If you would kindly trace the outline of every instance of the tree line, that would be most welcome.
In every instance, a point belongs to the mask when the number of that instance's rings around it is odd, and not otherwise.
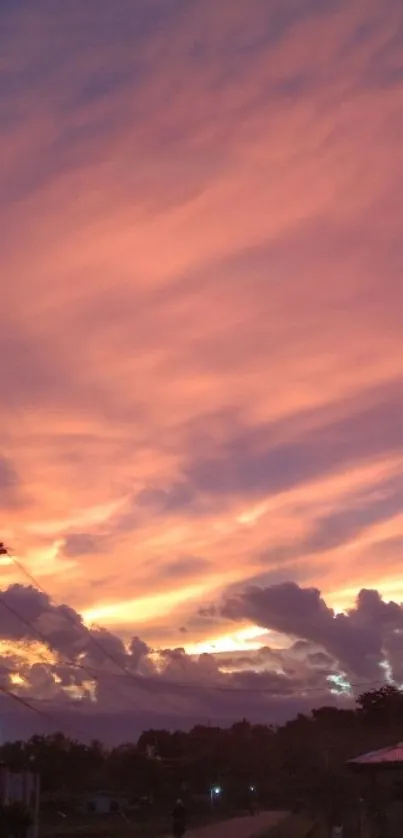
[[[363,693],[351,709],[326,706],[315,709],[308,715],[300,714],[282,726],[254,724],[244,720],[226,729],[213,726],[197,726],[189,731],[146,730],[136,742],[128,742],[111,749],[105,748],[99,740],[86,744],[58,733],[47,736],[34,736],[28,741],[6,742],[0,749],[0,760],[12,770],[32,769],[40,772],[42,791],[49,796],[58,795],[67,797],[86,790],[108,789],[127,794],[132,800],[146,795],[154,801],[165,801],[182,789],[193,795],[208,795],[211,788],[218,786],[227,798],[237,799],[250,786],[256,787],[263,804],[274,807],[289,807],[302,800],[309,804],[318,799],[328,800],[331,806],[345,805],[355,790],[350,773],[345,767],[348,760],[363,753],[395,743],[403,739],[403,693],[395,687],[387,685],[379,689]]]

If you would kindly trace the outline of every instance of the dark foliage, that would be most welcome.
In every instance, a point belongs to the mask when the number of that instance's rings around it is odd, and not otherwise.
[[[403,739],[403,693],[390,685],[359,696],[356,707],[349,710],[332,707],[321,707],[308,716],[300,715],[283,726],[276,728],[242,721],[227,729],[199,725],[189,732],[158,730],[149,730],[143,733],[137,743],[128,743],[108,751],[97,740],[88,745],[68,738],[60,733],[44,737],[35,735],[27,742],[9,742],[0,747],[0,759],[14,770],[30,767],[41,773],[42,790],[46,793],[70,794],[102,788],[124,791],[134,800],[146,795],[156,801],[169,799],[181,789],[194,796],[207,794],[212,786],[219,785],[227,799],[242,800],[251,784],[257,789],[262,802],[274,806],[292,806],[298,798],[313,806],[319,798],[333,808],[344,805],[353,792],[354,784],[345,766],[348,759],[372,749],[385,746]]]

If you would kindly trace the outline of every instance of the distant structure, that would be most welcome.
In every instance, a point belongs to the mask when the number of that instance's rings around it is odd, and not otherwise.
[[[377,750],[369,752],[356,758],[350,760],[348,764],[352,767],[357,767],[376,766],[403,767],[403,742]]]
[[[403,832],[403,743],[399,743],[389,747],[369,752],[349,761],[348,765],[358,776],[361,799],[360,838],[400,838]]]
[[[79,806],[80,811],[87,814],[102,815],[118,813],[122,813],[129,808],[129,802],[127,797],[108,791],[99,791],[91,794],[85,795],[81,798]]]
[[[33,823],[28,833],[28,838],[37,838],[38,834],[39,811],[40,795],[40,778],[38,774],[32,772],[26,771],[19,773],[11,772],[5,765],[0,765],[0,802],[2,805],[16,802],[24,804],[29,810],[32,816]]]

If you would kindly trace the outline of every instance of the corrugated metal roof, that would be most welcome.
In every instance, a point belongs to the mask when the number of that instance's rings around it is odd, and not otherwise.
[[[370,752],[349,761],[351,763],[359,765],[372,764],[397,763],[403,763],[403,742],[395,745],[378,750]]]

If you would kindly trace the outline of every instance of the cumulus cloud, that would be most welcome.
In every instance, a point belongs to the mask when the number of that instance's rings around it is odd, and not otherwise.
[[[222,607],[221,613],[233,620],[247,619],[257,624],[293,637],[308,641],[323,649],[351,679],[382,679],[385,674],[384,663],[390,663],[388,654],[391,643],[396,645],[396,638],[403,636],[403,607],[393,602],[384,602],[378,592],[364,589],[359,592],[355,606],[344,613],[337,613],[326,604],[317,588],[300,588],[296,583],[290,582],[264,588],[252,587],[237,596],[227,600]],[[395,676],[392,660],[392,676]]]
[[[125,647],[135,632],[153,649],[178,645],[178,626],[186,626],[188,643],[209,640],[232,622],[228,617],[194,618],[199,604],[217,599],[223,590],[240,591],[248,578],[261,588],[290,578],[325,594],[295,594],[295,611],[311,645],[312,663],[325,653],[353,672],[362,649],[361,672],[378,673],[386,646],[397,672],[400,637],[384,626],[381,638],[369,624],[368,603],[354,606],[360,619],[331,613],[336,600],[345,610],[363,585],[403,599],[401,573],[403,441],[401,421],[402,198],[395,174],[403,164],[401,110],[402,7],[399,0],[361,2],[236,0],[231,1],[100,0],[96,17],[88,5],[72,0],[67,9],[45,2],[1,5],[0,44],[4,66],[1,81],[0,239],[6,316],[0,339],[0,376],[5,392],[1,414],[0,504],[11,543],[34,576],[76,609],[66,621],[64,612],[16,588],[6,594],[45,634],[57,654],[83,655],[89,667],[112,668],[111,654],[135,671],[153,671],[153,654]],[[92,644],[85,643],[78,612],[103,614],[114,637],[94,629]],[[11,640],[24,640],[21,626],[3,615]],[[6,566],[4,584],[22,579],[17,568]],[[240,612],[265,610],[258,594]]]
[[[223,720],[227,712],[234,720],[241,709],[242,697],[247,689],[251,688],[250,713],[255,716],[270,710],[272,700],[277,708],[280,697],[298,702],[298,693],[302,684],[314,686],[327,695],[326,671],[321,662],[307,665],[308,656],[295,646],[289,650],[271,650],[266,648],[232,665],[228,657],[210,654],[190,655],[182,648],[153,649],[139,637],[134,637],[125,645],[118,636],[97,627],[85,628],[80,615],[66,605],[54,606],[46,595],[30,587],[14,585],[2,592],[0,603],[0,643],[6,651],[3,656],[1,672],[4,686],[51,713],[72,702],[83,712],[100,716],[105,710],[112,715],[136,707],[145,720],[151,712],[157,715],[169,711],[178,725],[182,714],[194,719],[204,713],[210,713]]]
[[[137,671],[139,667],[141,661],[143,657],[147,656],[151,650],[149,646],[142,640],[138,637],[133,637],[130,643],[130,647],[131,663],[133,670]]]
[[[135,713],[137,726],[155,723],[163,717],[168,726],[189,724],[206,717],[223,724],[241,717],[279,721],[321,704],[350,701],[354,695],[392,677],[400,684],[403,629],[403,607],[397,603],[383,601],[378,592],[363,589],[358,595],[356,605],[345,614],[336,614],[315,589],[301,589],[293,582],[264,589],[252,588],[228,600],[218,609],[231,621],[247,620],[277,631],[283,639],[282,645],[240,652],[191,655],[182,648],[153,649],[139,637],[134,637],[125,645],[117,635],[98,628],[85,629],[79,614],[66,606],[53,606],[47,597],[32,588],[13,587],[2,592],[1,600],[17,608],[25,607],[24,616],[29,613],[32,631],[21,621],[17,632],[18,618],[9,614],[1,604],[0,644],[9,643],[0,665],[2,685],[67,724],[69,706],[77,708],[76,721],[92,718],[90,729],[94,730],[98,722],[100,734],[103,714],[110,715],[109,737],[118,735],[121,713],[127,719]],[[340,679],[356,685],[346,692],[336,685]],[[43,642],[39,643],[35,629],[40,627]]]

